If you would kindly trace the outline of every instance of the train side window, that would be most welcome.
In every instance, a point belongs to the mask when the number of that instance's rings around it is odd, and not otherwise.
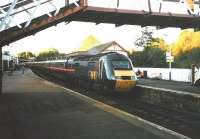
[[[80,64],[79,63],[75,63],[73,66],[74,68],[78,68]]]
[[[100,60],[99,73],[99,78],[102,79],[106,79],[106,74],[105,67],[102,60],[101,62]]]
[[[102,79],[106,79],[106,72],[104,64],[103,63],[102,75]]]
[[[68,62],[65,62],[64,65],[65,68],[67,68],[68,64]]]
[[[72,64],[71,64],[67,61],[65,64],[65,68],[72,68]]]
[[[98,76],[99,74],[99,79],[102,79],[102,66],[103,62],[101,60],[99,63],[99,69],[98,74],[99,72]]]
[[[89,69],[95,69],[96,63],[94,62],[89,62],[88,65]]]

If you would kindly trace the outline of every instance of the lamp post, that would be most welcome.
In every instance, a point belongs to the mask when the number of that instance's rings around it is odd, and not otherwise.
[[[170,50],[169,51],[170,55],[169,58],[170,56],[169,63],[169,79],[171,82],[171,74],[172,62],[172,58],[171,60],[172,56],[171,46],[170,45]]]
[[[172,56],[172,49],[170,45],[169,46],[169,50],[170,51],[166,52],[166,62],[170,63],[169,64],[169,79],[171,82],[172,76],[172,62],[174,62],[174,56]],[[165,34],[163,35],[166,37],[169,35]],[[169,42],[169,41],[170,40],[166,41]],[[168,42],[167,44],[169,44]]]

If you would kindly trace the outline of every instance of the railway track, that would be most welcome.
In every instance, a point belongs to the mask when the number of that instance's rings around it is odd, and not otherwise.
[[[144,102],[138,99],[136,93],[136,92],[119,93],[109,92],[104,92],[83,88],[76,88],[78,87],[70,84],[65,85],[67,84],[66,83],[59,80],[42,75],[39,73],[35,73],[43,78],[44,78],[53,82],[71,89],[76,91],[82,94],[112,106],[120,109],[127,112],[138,116],[144,119],[152,122],[179,133],[180,133],[193,139],[199,139],[200,137],[200,131],[199,133],[200,125],[200,115],[199,113],[195,113],[179,111],[175,110],[172,108],[168,108],[162,107]]]
[[[199,128],[200,130],[200,115],[198,114],[184,112],[178,111],[172,110],[174,109],[165,108],[158,106],[146,103],[136,99],[133,94],[120,94],[116,95],[108,94],[101,94],[93,95],[90,93],[84,93],[84,95],[86,95],[95,99],[97,99],[102,102],[130,113],[138,116],[144,119],[152,122],[177,132],[195,139],[199,139],[200,137]]]

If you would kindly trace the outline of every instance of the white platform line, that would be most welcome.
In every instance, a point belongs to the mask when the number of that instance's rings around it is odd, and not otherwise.
[[[154,90],[158,90],[166,92],[175,93],[173,94],[187,95],[198,98],[200,98],[200,94],[197,94],[184,91],[173,90],[171,89],[160,88],[151,86],[143,85],[136,85],[139,87],[150,89]]]

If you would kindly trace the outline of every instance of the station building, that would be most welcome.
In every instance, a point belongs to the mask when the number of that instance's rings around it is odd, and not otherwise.
[[[106,43],[98,45],[97,45],[93,47],[86,52],[89,54],[96,54],[110,52],[117,52],[121,54],[123,54],[127,56],[129,53],[128,51],[115,41],[111,41],[111,42]]]
[[[80,55],[95,55],[101,53],[112,52],[116,52],[127,56],[129,53],[128,51],[115,41],[110,41],[112,42],[108,42],[103,44],[96,45],[86,51],[79,51],[67,54],[66,57]]]

